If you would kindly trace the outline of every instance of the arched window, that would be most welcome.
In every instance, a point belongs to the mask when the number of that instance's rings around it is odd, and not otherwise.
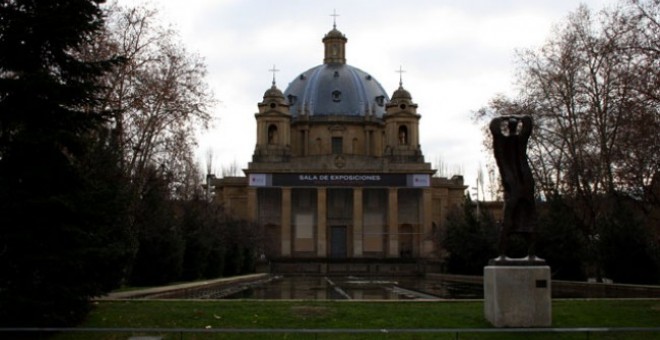
[[[268,128],[268,144],[277,144],[278,140],[278,130],[276,125],[275,124],[271,124]]]
[[[404,145],[408,144],[408,131],[407,126],[403,125],[402,125],[400,126],[399,127],[399,131],[398,136],[399,140],[399,144]]]

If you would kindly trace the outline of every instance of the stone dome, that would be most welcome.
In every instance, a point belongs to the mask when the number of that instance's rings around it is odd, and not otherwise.
[[[369,74],[355,67],[345,64],[323,64],[310,69],[301,74],[290,83],[284,94],[290,106],[291,116],[306,115],[314,116],[329,115],[358,116],[372,115],[381,118],[385,112],[385,104],[389,101],[389,97],[379,82]]]
[[[403,99],[412,100],[412,97],[409,91],[405,90],[401,84],[397,90],[396,89],[392,96],[392,100],[399,99]]]
[[[389,98],[381,84],[368,73],[346,63],[345,47],[347,39],[334,25],[332,30],[323,37],[322,41],[325,47],[324,63],[302,73],[291,82],[284,93],[290,107],[290,113],[294,118],[300,115],[317,116],[369,116],[382,117],[385,113],[385,105],[389,102]]]
[[[345,40],[347,40],[346,39],[345,35],[340,32],[340,31],[335,28],[337,27],[333,27],[333,29],[326,34],[324,38],[324,39],[333,38],[339,38]]]
[[[274,82],[271,87],[264,93],[264,99],[268,98],[279,99],[283,99],[285,98],[282,92],[276,86]]]

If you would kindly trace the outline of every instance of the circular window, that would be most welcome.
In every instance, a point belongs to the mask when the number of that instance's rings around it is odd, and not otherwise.
[[[402,109],[406,109],[406,104],[401,104],[399,105],[400,109],[404,110]]]
[[[270,106],[270,108],[274,109],[276,106],[276,104],[275,103],[271,103]]]

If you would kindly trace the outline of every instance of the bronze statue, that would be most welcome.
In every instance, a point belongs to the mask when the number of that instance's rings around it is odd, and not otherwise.
[[[533,262],[541,262],[542,260],[535,257],[534,250],[534,232],[536,219],[535,212],[534,182],[526,153],[527,145],[532,129],[533,122],[531,116],[502,116],[491,120],[490,129],[493,139],[493,149],[504,189],[504,215],[499,243],[499,257],[492,262],[496,263],[505,262],[509,263],[512,259],[506,257],[508,237],[512,234],[520,234],[526,239],[528,247],[528,257],[522,260],[526,263]]]

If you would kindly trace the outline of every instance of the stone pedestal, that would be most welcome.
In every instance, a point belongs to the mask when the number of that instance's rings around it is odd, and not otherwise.
[[[551,327],[552,310],[551,305],[551,284],[550,267],[543,265],[516,266],[496,265],[489,265],[484,268],[484,310],[486,319],[496,327]]]

